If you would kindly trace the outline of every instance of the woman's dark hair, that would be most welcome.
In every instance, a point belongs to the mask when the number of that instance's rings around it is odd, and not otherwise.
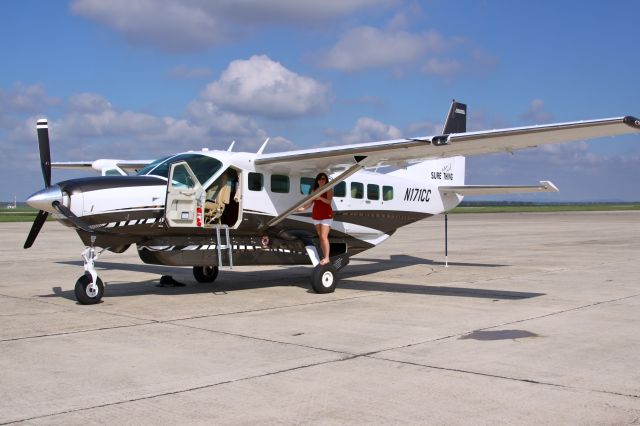
[[[314,191],[320,187],[319,182],[318,182],[321,177],[324,177],[326,183],[330,182],[329,181],[329,179],[326,173],[322,172],[316,176],[313,188]]]

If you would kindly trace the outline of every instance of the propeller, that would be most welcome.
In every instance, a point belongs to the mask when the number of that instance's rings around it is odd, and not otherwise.
[[[34,221],[30,231],[24,245],[24,249],[30,248],[35,240],[49,214],[48,212],[40,210],[35,220]]]
[[[94,234],[99,231],[93,230],[67,207],[61,203],[62,193],[58,186],[51,186],[51,162],[48,123],[47,119],[40,119],[37,123],[37,134],[41,165],[45,188],[29,198],[28,203],[35,207],[41,207],[35,219],[25,242],[24,247],[26,249],[32,246],[39,233],[48,217],[49,213],[42,209],[50,206],[65,217],[77,228],[91,234]]]
[[[45,118],[37,121],[37,133],[40,156],[42,172],[46,188],[51,187],[51,162],[49,138],[48,127],[48,122]]]
[[[40,119],[37,123],[37,134],[41,165],[44,181],[46,188],[51,187],[51,161],[48,128],[48,123],[47,119]],[[34,221],[24,245],[24,249],[31,247],[48,217],[49,213],[40,209],[39,212]]]

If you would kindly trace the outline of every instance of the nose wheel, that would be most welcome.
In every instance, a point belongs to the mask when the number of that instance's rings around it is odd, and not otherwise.
[[[94,282],[90,274],[84,274],[76,281],[75,288],[75,295],[78,302],[83,305],[96,304],[100,301],[104,293],[104,285],[101,279],[98,276]]]
[[[101,301],[104,293],[104,285],[101,279],[99,278],[95,269],[95,262],[98,258],[100,253],[96,253],[94,247],[88,247],[81,253],[84,263],[85,273],[76,281],[75,288],[75,295],[78,302],[84,305],[95,304]],[[92,244],[96,238],[92,236]]]

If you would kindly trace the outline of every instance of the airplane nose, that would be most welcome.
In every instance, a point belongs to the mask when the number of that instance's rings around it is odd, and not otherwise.
[[[56,210],[52,207],[52,203],[55,201],[63,202],[63,194],[61,190],[57,185],[54,185],[35,193],[28,198],[26,202],[31,207],[51,213],[56,213]]]

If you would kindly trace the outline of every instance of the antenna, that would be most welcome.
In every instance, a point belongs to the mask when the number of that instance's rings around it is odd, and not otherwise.
[[[267,138],[263,144],[257,152],[256,155],[258,155],[262,154],[268,143],[270,138]]]

